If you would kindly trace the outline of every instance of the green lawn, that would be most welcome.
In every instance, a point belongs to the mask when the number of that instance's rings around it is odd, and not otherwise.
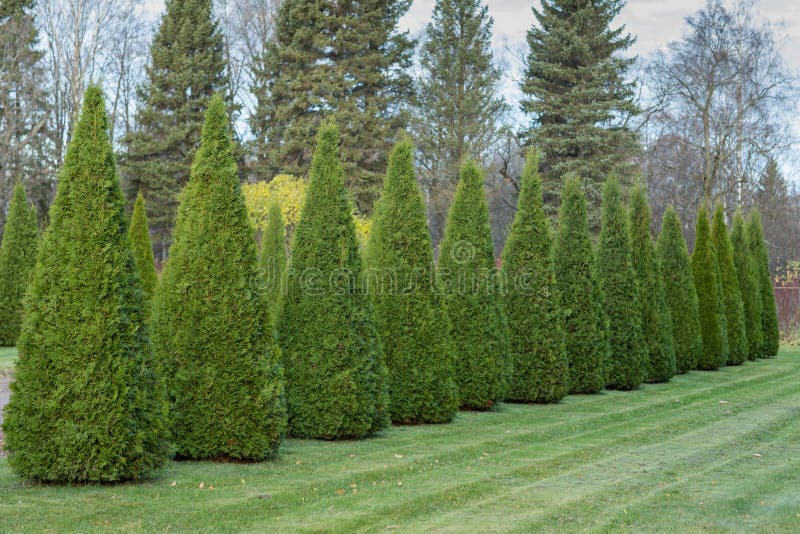
[[[14,361],[17,356],[17,349],[14,347],[0,347],[0,375],[10,370],[13,366]]]
[[[349,532],[368,531],[536,532],[541,531],[709,531],[786,532],[800,529],[800,348],[784,349],[776,360],[763,360],[715,372],[695,372],[675,378],[670,384],[647,386],[631,393],[611,392],[595,396],[571,396],[554,406],[506,405],[491,413],[461,413],[451,425],[393,428],[368,441],[352,442],[286,441],[277,460],[261,464],[170,463],[153,481],[115,486],[54,487],[22,484],[0,459],[0,531],[80,531],[116,529],[129,531],[290,532],[301,530]]]

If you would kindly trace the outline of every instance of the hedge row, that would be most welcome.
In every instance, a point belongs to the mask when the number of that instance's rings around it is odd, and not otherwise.
[[[667,382],[675,372],[715,368],[777,353],[777,322],[760,219],[755,211],[746,222],[737,212],[730,235],[719,207],[711,225],[705,205],[698,214],[697,240],[690,260],[675,211],[668,208],[657,243],[650,234],[650,213],[643,185],[633,189],[627,210],[618,181],[610,177],[603,193],[602,227],[596,249],[590,239],[585,198],[578,176],[566,178],[556,233],[545,216],[536,153],[527,154],[517,209],[502,256],[502,269],[495,266],[483,172],[473,161],[464,162],[436,265],[423,203],[414,172],[414,147],[403,138],[392,152],[363,262],[338,152],[339,130],[329,122],[320,127],[308,188],[288,261],[281,209],[271,205],[260,258],[240,186],[230,123],[221,97],[212,98],[188,184],[181,196],[172,248],[160,283],[154,273],[143,197],[137,198],[130,227],[124,212],[101,92],[89,88],[31,273],[26,254],[36,248],[36,222],[20,188],[16,189],[0,254],[0,312],[10,316],[6,342],[16,339],[12,318],[19,315],[20,292],[9,291],[7,279],[29,287],[21,315],[20,354],[4,425],[10,465],[23,477],[46,482],[115,481],[144,477],[172,454],[180,458],[259,461],[275,454],[284,435],[326,439],[364,438],[394,423],[447,423],[461,408],[487,410],[501,401],[555,403],[568,394],[637,388],[642,382]]]

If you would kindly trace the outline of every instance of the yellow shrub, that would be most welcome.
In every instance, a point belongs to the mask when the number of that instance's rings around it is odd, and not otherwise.
[[[280,204],[282,215],[286,225],[287,238],[291,237],[301,212],[305,196],[307,184],[303,179],[285,174],[276,175],[270,182],[258,182],[242,186],[250,220],[254,227],[259,231],[265,227],[268,220],[268,214],[271,203],[276,201]],[[371,220],[354,215],[356,231],[361,245],[365,246],[369,236],[372,224]]]

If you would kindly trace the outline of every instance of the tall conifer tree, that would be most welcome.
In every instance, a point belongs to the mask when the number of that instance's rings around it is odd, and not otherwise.
[[[414,44],[407,33],[396,30],[398,22],[408,9],[412,0],[374,0],[332,3],[328,0],[283,0],[275,24],[275,41],[267,46],[252,90],[258,104],[249,124],[255,136],[257,167],[266,179],[280,173],[303,175],[308,172],[312,159],[311,143],[325,116],[333,118],[342,128],[341,152],[346,184],[361,213],[369,214],[379,192],[389,150],[396,132],[407,125],[407,116],[404,104],[412,93],[412,82],[409,74]]]
[[[150,48],[151,59],[146,69],[146,81],[139,89],[139,97],[143,103],[136,116],[136,129],[124,140],[125,150],[123,165],[124,186],[129,202],[133,202],[138,192],[143,192],[147,198],[148,216],[156,242],[156,250],[161,260],[165,260],[178,203],[177,193],[188,183],[192,163],[200,140],[205,111],[213,94],[223,91],[228,83],[223,52],[223,36],[218,30],[212,14],[212,0],[167,0],[166,9]]]
[[[508,341],[508,327],[501,300],[499,281],[495,267],[487,201],[484,189],[484,174],[474,161],[467,161],[462,165],[460,178],[455,197],[448,214],[447,224],[438,259],[438,270],[442,284],[455,352],[455,368],[461,406],[472,409],[488,409],[504,398],[508,391],[512,370]]]
[[[699,315],[703,349],[697,365],[698,369],[707,370],[715,370],[727,363],[728,357],[728,346],[724,305],[721,293],[718,262],[711,238],[709,220],[709,213],[704,204],[698,212],[697,218],[695,244],[691,259],[692,271],[699,304]]]
[[[555,274],[564,316],[565,345],[569,363],[571,393],[598,393],[605,385],[608,350],[602,296],[597,279],[594,252],[589,232],[586,202],[579,178],[572,176],[567,179],[562,190],[559,220],[554,256]]]
[[[633,268],[639,286],[642,317],[642,329],[648,357],[646,378],[648,382],[667,382],[674,374],[676,368],[671,316],[665,300],[663,284],[659,271],[650,230],[650,211],[644,186],[640,184],[632,189],[630,215],[631,221],[632,255]]]
[[[734,218],[731,236],[739,287],[744,307],[748,359],[753,360],[761,354],[761,348],[763,343],[761,317],[761,299],[760,288],[757,282],[755,264],[751,255],[744,218],[740,210],[737,210]]]
[[[420,178],[426,193],[434,245],[438,244],[443,230],[448,205],[455,191],[461,160],[467,156],[481,161],[487,158],[497,136],[498,120],[506,108],[498,87],[502,74],[501,68],[494,64],[491,43],[493,21],[483,0],[436,0],[431,22],[427,26],[420,52],[421,74],[417,81],[412,124],[419,150]]]
[[[22,329],[18,343],[20,357],[16,367],[3,427],[11,466],[21,477],[50,482],[108,482],[140,478],[162,464],[167,454],[163,389],[157,364],[152,353],[144,314],[145,303],[130,247],[123,195],[119,185],[101,89],[91,86],[87,89],[80,117],[70,143],[55,198],[50,210],[50,223],[41,240],[24,309]]]
[[[620,54],[629,49],[635,39],[624,32],[624,27],[612,28],[613,21],[625,5],[625,0],[543,0],[540,8],[533,7],[536,23],[527,34],[528,52],[525,73],[520,85],[523,96],[521,104],[522,111],[530,117],[531,125],[526,134],[531,144],[541,149],[545,204],[550,215],[555,215],[564,176],[575,172],[584,182],[588,201],[590,227],[595,233],[600,227],[600,201],[603,184],[610,173],[617,174],[625,185],[632,174],[631,156],[639,150],[636,134],[626,126],[624,119],[639,112],[634,100],[634,84],[625,80],[634,59],[621,58]]]
[[[0,248],[0,346],[14,346],[20,331],[22,312],[22,302],[36,258],[36,253],[38,230],[36,212],[28,203],[23,186],[18,182],[13,191]]]
[[[149,229],[145,208],[144,196],[140,192],[135,200],[129,233],[129,237],[134,258],[141,280],[143,289],[148,300],[152,298],[158,279],[156,274]]]
[[[762,344],[759,357],[772,357],[777,355],[780,340],[777,317],[777,312],[772,281],[769,269],[769,257],[761,223],[760,212],[756,209],[750,213],[747,230],[749,247],[754,266],[756,283],[761,296],[761,322]]]
[[[646,379],[647,363],[647,349],[644,343],[642,331],[642,317],[639,290],[632,263],[631,240],[628,218],[622,203],[620,185],[616,178],[612,177],[607,180],[603,194],[603,208],[602,225],[598,245],[598,271],[604,298],[605,308],[608,318],[608,335],[610,350],[610,365],[607,386],[614,389],[629,390],[635,389]]]
[[[673,321],[673,338],[676,357],[676,372],[682,374],[696,368],[702,352],[702,340],[699,319],[699,305],[687,246],[681,232],[681,223],[673,207],[669,206],[663,216],[661,233],[656,244],[656,253],[667,305]]]
[[[569,392],[569,367],[564,343],[563,316],[554,272],[551,227],[542,207],[541,180],[538,173],[538,157],[533,150],[527,155],[516,212],[503,250],[502,263],[506,284],[504,299],[509,328],[509,346],[513,369],[507,400],[526,402],[557,402]]]
[[[389,425],[386,369],[368,295],[362,290],[363,272],[351,206],[343,183],[344,169],[339,160],[339,130],[332,121],[322,124],[310,172],[311,177],[300,219],[296,226],[278,330],[287,378],[287,402],[290,432],[295,436],[327,439],[362,438]]]
[[[371,295],[375,311],[377,329],[383,342],[388,375],[388,387],[390,395],[390,414],[393,421],[401,423],[439,423],[449,421],[458,409],[458,392],[455,381],[452,346],[434,268],[434,260],[423,201],[416,181],[413,164],[413,148],[409,139],[400,140],[391,153],[383,193],[377,204],[366,255]]]
[[[747,359],[747,343],[744,306],[739,286],[738,276],[734,260],[734,252],[725,221],[723,208],[721,204],[715,208],[712,223],[712,239],[718,262],[720,275],[722,295],[726,320],[726,330],[728,338],[728,365],[739,365]]]
[[[259,276],[256,246],[240,184],[233,140],[223,98],[215,95],[210,103],[189,182],[181,196],[173,244],[153,305],[153,323],[156,352],[166,371],[173,440],[178,457],[197,459],[262,460],[276,451],[286,427],[283,375],[279,363],[280,352],[273,336],[271,317],[265,300],[253,283]]]

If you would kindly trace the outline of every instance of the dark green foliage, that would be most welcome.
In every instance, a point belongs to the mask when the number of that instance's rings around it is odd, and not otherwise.
[[[567,394],[569,389],[569,368],[565,346],[562,311],[554,271],[551,228],[542,206],[541,180],[538,171],[538,157],[534,151],[529,151],[521,180],[521,188],[516,211],[503,251],[502,263],[506,284],[504,300],[509,329],[509,346],[513,369],[507,400],[524,402],[557,402]]]
[[[151,242],[143,195],[139,192],[135,202],[129,232],[130,243],[135,263],[138,270],[144,292],[148,301],[152,299],[158,280],[155,268]]]
[[[666,303],[663,282],[659,272],[650,230],[651,215],[644,186],[640,184],[632,190],[630,214],[631,222],[632,262],[635,275],[639,286],[642,317],[642,330],[648,356],[646,380],[652,383],[668,381],[675,373],[676,367],[671,315]]]
[[[333,122],[322,125],[310,173],[310,180],[302,213],[295,230],[284,299],[278,329],[287,379],[287,400],[290,432],[296,436],[328,439],[364,437],[389,425],[386,369],[368,295],[361,288],[363,273],[351,207],[343,182],[344,171],[338,157],[339,132]]]
[[[22,315],[22,301],[35,262],[38,230],[35,210],[28,205],[24,188],[18,182],[14,189],[6,220],[0,252],[0,346],[14,346],[19,335]]]
[[[747,227],[747,238],[755,272],[755,281],[760,292],[761,312],[761,323],[762,343],[759,357],[774,357],[777,353],[780,341],[777,318],[777,312],[772,281],[769,269],[769,260],[767,248],[763,233],[759,211],[755,209],[750,214]]]
[[[286,233],[279,202],[273,202],[270,206],[268,214],[268,220],[262,236],[261,248],[260,265],[264,278],[264,295],[275,318],[279,313],[287,261],[286,246]]]
[[[606,319],[602,307],[600,288],[596,277],[594,255],[589,232],[585,199],[579,179],[573,176],[567,179],[562,190],[558,230],[554,253],[554,268],[564,321],[566,355],[569,361],[570,393],[596,393],[603,389],[606,377],[605,368],[607,361]]]
[[[4,424],[10,466],[22,477],[42,481],[64,482],[113,481],[141,478],[162,464],[167,454],[163,390],[144,322],[145,301],[128,242],[128,225],[118,181],[101,90],[93,86],[87,89],[81,115],[69,146],[50,215],[50,223],[41,240],[24,309],[22,329],[18,343],[19,355]]]
[[[256,283],[259,276],[256,247],[239,181],[232,137],[223,99],[216,95],[210,103],[190,180],[181,197],[173,243],[153,304],[153,323],[156,352],[167,373],[173,439],[178,457],[200,459],[262,460],[276,451],[286,427],[283,378],[279,363],[279,350],[273,336],[268,307]]]
[[[160,258],[165,260],[178,203],[178,193],[188,182],[192,163],[200,140],[205,111],[213,94],[224,90],[228,84],[223,47],[223,36],[218,30],[212,14],[212,0],[167,0],[165,11],[150,48],[151,59],[146,68],[146,80],[139,90],[139,98],[143,103],[139,108],[136,118],[136,131],[127,136],[124,142],[126,150],[123,162],[124,185],[129,202],[141,191],[146,195],[149,220]]]
[[[740,210],[736,211],[734,218],[731,237],[739,287],[743,303],[745,320],[748,359],[753,360],[760,355],[763,342],[761,318],[761,309],[762,309],[760,288],[756,275],[757,269],[750,251],[747,232],[745,228],[745,222]]]
[[[413,91],[410,70],[414,45],[407,32],[397,31],[398,22],[408,9],[412,0],[380,0],[337,2],[326,0],[282,0],[275,23],[274,41],[267,43],[263,59],[257,67],[252,91],[258,104],[250,119],[257,159],[256,169],[266,180],[279,173],[306,175],[312,158],[309,142],[319,129],[324,117],[332,117],[342,128],[341,154],[346,184],[361,214],[369,214],[378,195],[392,139],[407,124],[407,114],[402,103],[407,102]]]
[[[697,368],[703,370],[715,370],[727,363],[728,357],[728,345],[725,324],[725,314],[724,305],[721,294],[719,270],[715,252],[711,239],[709,221],[709,213],[704,204],[698,212],[697,218],[695,244],[691,259],[693,277],[698,300],[699,319],[702,338],[702,352],[697,364]]]
[[[391,420],[401,423],[437,423],[450,421],[458,409],[458,392],[454,378],[453,355],[448,328],[435,275],[434,260],[423,201],[415,177],[413,162],[414,153],[411,142],[405,138],[399,142],[390,155],[383,193],[376,206],[366,257],[371,294],[375,312],[377,330],[383,343],[388,379]]]
[[[746,332],[744,307],[739,285],[738,275],[734,259],[734,252],[725,221],[724,211],[722,205],[718,205],[713,215],[711,236],[719,267],[722,296],[726,320],[726,328],[728,339],[728,365],[738,365],[744,362],[747,358],[748,349]]]
[[[490,230],[488,206],[484,189],[484,175],[475,162],[467,161],[462,165],[461,174],[454,201],[449,212],[444,237],[439,251],[438,270],[445,297],[445,306],[451,323],[451,336],[455,350],[455,368],[461,406],[472,409],[487,409],[504,398],[508,390],[512,369],[508,340],[508,327],[502,304],[498,275],[494,264],[492,239]]]
[[[528,52],[524,76],[520,84],[522,93],[521,110],[530,117],[530,126],[525,134],[531,144],[541,150],[545,208],[550,215],[555,215],[564,177],[571,173],[577,174],[584,182],[588,201],[590,228],[594,234],[600,227],[601,187],[610,173],[619,176],[625,184],[629,183],[633,168],[631,156],[639,151],[636,133],[626,126],[625,118],[637,113],[634,82],[626,80],[634,59],[621,56],[634,42],[634,38],[624,32],[624,26],[612,28],[614,20],[625,5],[625,0],[543,0],[540,7],[532,8],[537,23],[527,33]]]
[[[484,0],[437,0],[419,51],[420,73],[413,102],[412,126],[419,150],[418,157],[421,181],[424,185],[434,244],[438,244],[443,232],[447,210],[456,188],[462,159],[466,157],[481,159],[497,146],[499,119],[507,109],[500,86],[503,70],[494,61],[492,49],[492,31],[493,21]]]
[[[656,243],[656,255],[663,284],[666,303],[673,321],[672,325],[674,346],[676,359],[676,373],[683,373],[696,368],[702,352],[702,340],[699,319],[699,304],[686,243],[681,232],[681,223],[673,207],[669,206],[664,213],[661,232]]]
[[[616,178],[612,177],[607,180],[603,194],[602,225],[598,245],[597,265],[601,287],[604,294],[604,308],[608,318],[608,337],[610,352],[610,364],[607,387],[615,389],[628,390],[636,389],[646,378],[648,356],[643,337],[641,321],[642,317],[639,290],[632,263],[631,238],[627,215],[622,203],[620,185]]]

